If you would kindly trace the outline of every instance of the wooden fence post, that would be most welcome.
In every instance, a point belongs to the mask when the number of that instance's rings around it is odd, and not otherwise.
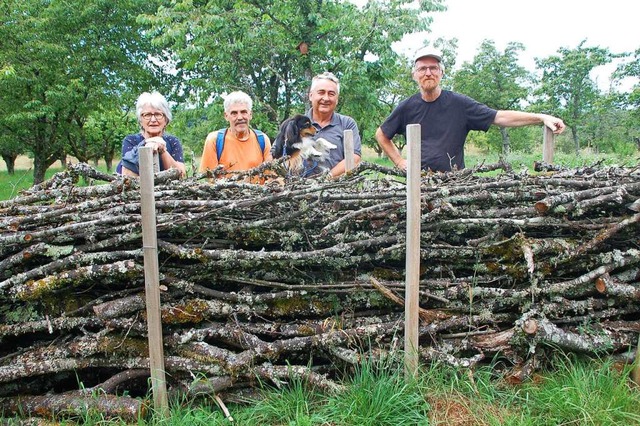
[[[545,125],[543,125],[543,162],[549,164],[553,164],[554,151],[555,139],[555,135],[551,129]]]
[[[348,129],[344,131],[344,143],[345,165],[345,173],[355,168],[354,145],[354,139],[353,130]]]
[[[417,375],[418,362],[419,334],[418,328],[420,257],[420,233],[421,211],[420,205],[421,175],[421,126],[417,124],[409,124],[406,130],[408,151],[407,174],[407,201],[406,256],[405,299],[405,328],[404,332],[405,370],[405,378],[409,380]]]
[[[169,414],[164,362],[159,281],[159,269],[157,249],[156,214],[154,192],[154,161],[152,148],[143,146],[140,150],[140,180],[141,202],[145,287],[150,369],[152,390],[155,410],[163,418],[167,418]]]

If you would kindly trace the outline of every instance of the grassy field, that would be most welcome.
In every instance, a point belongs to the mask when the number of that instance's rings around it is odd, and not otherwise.
[[[15,165],[15,172],[12,176],[7,173],[5,163],[0,160],[0,200],[11,199],[20,193],[20,191],[30,188],[33,184],[33,171],[32,160],[26,157],[19,157]],[[60,162],[57,162],[47,170],[45,175],[46,179],[50,178],[56,173],[64,170]],[[102,163],[97,166],[101,171],[106,171],[106,167]],[[74,161],[71,157],[69,161]]]
[[[13,175],[9,175],[6,170],[0,171],[0,200],[11,199],[20,193],[20,191],[30,188],[33,184],[33,171],[30,169],[17,169]],[[47,171],[46,175],[47,179],[51,177],[55,173],[62,170],[62,168],[52,168]]]

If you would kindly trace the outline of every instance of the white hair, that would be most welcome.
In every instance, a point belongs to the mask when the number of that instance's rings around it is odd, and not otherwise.
[[[327,80],[331,81],[335,83],[337,87],[336,91],[338,95],[340,91],[340,85],[339,80],[333,73],[329,72],[324,72],[313,77],[310,89],[310,91],[313,91],[318,82],[322,80]]]
[[[166,99],[163,95],[156,91],[150,93],[146,92],[142,93],[138,98],[136,104],[136,112],[139,122],[140,120],[142,111],[145,106],[149,106],[153,108],[161,110],[164,114],[166,118],[166,125],[171,121],[172,117],[171,111],[168,103]]]
[[[224,101],[224,108],[225,112],[229,112],[231,106],[238,104],[245,104],[250,112],[252,110],[253,102],[249,95],[244,92],[240,91],[234,91],[225,96]]]

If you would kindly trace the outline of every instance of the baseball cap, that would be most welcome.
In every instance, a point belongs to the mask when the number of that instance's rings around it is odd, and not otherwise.
[[[442,54],[439,50],[432,47],[424,47],[419,49],[418,49],[414,55],[414,63],[419,59],[425,57],[431,57],[435,59],[439,62],[442,62]]]

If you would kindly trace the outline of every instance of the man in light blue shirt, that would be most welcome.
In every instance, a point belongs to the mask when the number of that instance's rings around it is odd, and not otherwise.
[[[330,156],[322,166],[330,170],[330,176],[335,177],[342,175],[345,171],[344,130],[353,130],[354,152],[354,158],[356,166],[361,160],[361,139],[357,124],[353,118],[334,112],[338,103],[340,86],[338,78],[329,71],[315,76],[312,80],[309,97],[312,107],[306,114],[311,120],[317,131],[315,138],[323,138],[338,146],[330,151]]]

